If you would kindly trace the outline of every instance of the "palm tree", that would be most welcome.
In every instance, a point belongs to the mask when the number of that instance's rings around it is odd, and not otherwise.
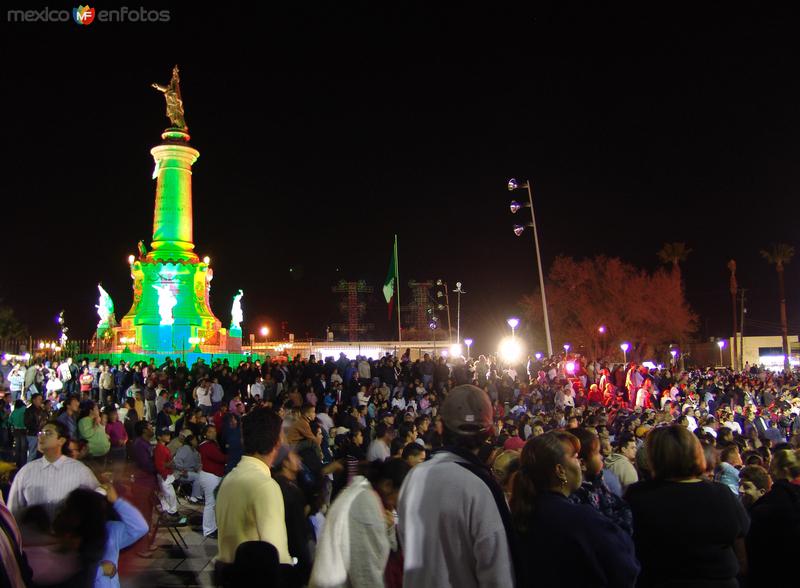
[[[778,275],[780,312],[782,335],[782,343],[784,358],[784,368],[787,373],[790,369],[788,337],[788,321],[787,317],[784,280],[784,266],[790,262],[795,252],[794,247],[787,244],[779,243],[773,243],[770,250],[761,250],[761,256],[769,263],[774,265]]]
[[[684,242],[674,242],[672,243],[665,243],[657,254],[660,260],[666,264],[672,263],[673,272],[679,284],[681,276],[680,263],[684,262],[692,251]]]

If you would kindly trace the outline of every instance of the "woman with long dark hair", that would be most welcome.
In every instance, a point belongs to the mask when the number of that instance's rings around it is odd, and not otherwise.
[[[527,586],[543,587],[568,585],[629,587],[634,585],[639,569],[631,537],[613,522],[591,506],[571,503],[568,497],[581,486],[580,441],[570,433],[553,431],[527,441],[520,456],[520,469],[515,476],[510,504],[515,526],[520,538],[521,549],[525,554],[523,575]]]

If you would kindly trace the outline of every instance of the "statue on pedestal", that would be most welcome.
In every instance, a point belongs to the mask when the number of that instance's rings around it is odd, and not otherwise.
[[[243,320],[243,314],[241,304],[241,299],[243,295],[243,291],[240,289],[237,294],[233,298],[233,302],[231,312],[231,322],[230,331],[234,330],[241,331],[241,324]]]
[[[111,297],[101,284],[98,284],[98,289],[100,293],[98,303],[96,306],[97,312],[100,319],[97,326],[99,328],[106,328],[117,325],[114,314],[114,304]]]
[[[184,116],[184,112],[179,83],[179,73],[178,66],[174,65],[172,77],[168,86],[164,86],[154,83],[151,86],[164,94],[166,102],[166,113],[173,127],[184,130],[188,130]]]
[[[158,306],[161,319],[160,324],[163,325],[174,325],[174,319],[172,315],[172,310],[177,304],[177,300],[169,285],[153,285],[153,288],[158,291]]]

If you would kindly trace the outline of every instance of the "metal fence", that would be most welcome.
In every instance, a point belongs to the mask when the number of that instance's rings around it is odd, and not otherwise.
[[[96,348],[95,339],[68,340],[63,344],[56,340],[48,340],[29,337],[25,339],[0,339],[0,357],[13,358],[23,358],[36,357],[46,359],[62,359],[68,357],[86,356],[104,351]]]

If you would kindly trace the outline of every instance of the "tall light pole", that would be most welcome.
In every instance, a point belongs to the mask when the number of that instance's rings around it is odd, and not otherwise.
[[[546,340],[549,357],[553,355],[553,350],[550,331],[545,289],[536,222],[533,204],[531,183],[528,179],[524,183],[520,184],[513,178],[509,180],[507,187],[511,191],[515,190],[521,187],[527,188],[532,221],[530,225],[533,233],[539,275],[543,312]],[[524,206],[513,200],[510,206],[512,214],[517,212]],[[523,225],[514,225],[514,231],[515,235],[520,236],[525,228]]]
[[[465,340],[464,338],[464,343],[467,347],[467,351],[468,351],[467,355],[467,359],[470,359],[470,351],[473,340],[470,338],[466,338]]]
[[[442,310],[446,307],[447,312],[448,332],[448,342],[452,343],[452,339],[451,316],[449,303],[448,284],[441,279],[437,279],[435,283],[437,287],[436,296],[436,306],[437,310]],[[438,302],[438,299],[444,297],[445,301],[444,305]]]
[[[456,289],[452,291],[457,294],[457,336],[456,341],[461,342],[460,335],[460,296],[467,293],[462,289],[462,282],[456,282]]]
[[[724,368],[723,357],[723,349],[725,346],[725,341],[726,340],[722,339],[717,341],[717,344],[719,348],[720,366]]]
[[[627,364],[627,351],[629,348],[629,343],[625,342],[624,342],[620,345],[620,349],[623,351],[624,359],[624,363]]]
[[[507,323],[511,329],[512,331],[512,340],[515,336],[515,330],[516,328],[519,324],[519,319],[514,317],[510,317],[512,318],[507,319]]]

